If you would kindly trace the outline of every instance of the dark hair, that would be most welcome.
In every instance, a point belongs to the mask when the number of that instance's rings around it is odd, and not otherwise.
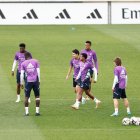
[[[118,57],[114,59],[114,61],[117,66],[121,66],[122,62],[121,63],[121,59],[122,58]]]
[[[87,54],[85,53],[80,54],[86,59],[87,59]]]
[[[88,41],[84,42],[90,44],[90,47],[92,45],[91,41]]]
[[[25,59],[30,58],[31,58],[31,54],[29,52],[25,52],[24,57],[25,55]]]
[[[26,47],[25,43],[21,43],[20,42],[19,47],[21,47],[25,48]]]
[[[75,50],[72,50],[72,52],[79,55],[79,51],[77,49],[73,49]]]

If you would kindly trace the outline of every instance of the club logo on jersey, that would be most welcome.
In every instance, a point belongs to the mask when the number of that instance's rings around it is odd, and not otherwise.
[[[126,77],[126,75],[124,69],[123,69],[120,74],[120,77],[125,79]]]
[[[81,66],[79,64],[75,64],[74,66],[75,68],[79,68]]]
[[[27,67],[27,71],[30,72],[34,72],[35,68],[33,64],[32,66],[32,63],[29,63]]]

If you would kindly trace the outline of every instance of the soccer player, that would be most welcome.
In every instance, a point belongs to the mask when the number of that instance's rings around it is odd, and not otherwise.
[[[78,85],[78,90],[75,104],[71,106],[73,107],[71,108],[78,109],[79,109],[80,104],[82,97],[83,92],[85,91],[85,92],[91,99],[95,101],[96,105],[96,108],[98,108],[98,106],[100,103],[101,102],[97,99],[92,95],[91,96],[90,89],[90,74],[88,70],[91,69],[94,71],[94,81],[96,84],[97,80],[97,72],[95,68],[91,65],[92,64],[86,61],[87,57],[87,54],[83,53],[82,53],[80,57],[81,62],[80,63],[80,70],[77,77],[76,78]]]
[[[115,112],[110,116],[117,116],[119,115],[118,110],[119,104],[118,99],[122,98],[124,103],[124,107],[125,106],[127,110],[127,114],[130,115],[131,115],[129,104],[126,94],[125,87],[126,89],[127,83],[127,73],[125,67],[122,66],[121,58],[117,57],[118,58],[115,58],[114,62],[115,66],[114,71],[114,80],[112,88],[113,94],[113,99]]]
[[[24,43],[20,43],[19,45],[20,51],[16,52],[13,64],[12,69],[12,76],[14,76],[14,71],[17,63],[18,63],[17,74],[16,73],[17,85],[17,98],[16,102],[20,102],[21,101],[20,98],[20,81],[21,67],[21,63],[25,61],[25,58],[24,53],[28,51],[25,50],[26,45]],[[30,103],[30,98],[29,101]]]
[[[88,54],[87,55],[87,62],[91,63],[96,69],[98,74],[98,64],[96,52],[93,50],[91,50],[91,45],[92,45],[91,41],[86,41],[85,44],[85,49],[81,51],[81,54],[84,53]],[[91,78],[90,82],[91,80],[90,85],[90,91],[91,89],[91,85],[93,74],[93,70],[91,69],[89,69],[91,77]],[[86,97],[87,100],[90,100],[88,99],[90,98]]]
[[[66,78],[67,81],[72,71],[72,69],[74,69],[73,78],[73,82],[74,92],[77,93],[77,83],[76,78],[79,72],[80,68],[79,62],[80,64],[79,51],[76,49],[75,48],[72,52],[72,57],[73,57],[70,62],[70,65]],[[86,99],[83,97],[82,98],[82,104],[85,104]]]
[[[23,88],[24,74],[24,73],[26,74],[25,91],[25,116],[29,116],[29,105],[28,100],[30,96],[31,90],[33,89],[36,100],[36,114],[34,115],[38,116],[40,115],[39,111],[40,101],[40,87],[39,89],[40,81],[40,71],[39,62],[36,60],[31,58],[31,54],[28,52],[26,52],[25,55],[25,59],[26,59],[21,65],[21,77],[20,75],[21,81],[21,88]]]
[[[98,72],[98,64],[96,52],[93,50],[91,50],[91,45],[92,45],[91,41],[86,41],[85,44],[85,49],[81,51],[81,54],[84,53],[88,54],[87,55],[87,60],[86,58],[87,62],[88,62],[92,64],[93,66],[94,64],[94,66],[97,70],[97,74]]]

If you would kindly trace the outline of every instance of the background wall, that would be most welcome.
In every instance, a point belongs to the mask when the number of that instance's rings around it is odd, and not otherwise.
[[[19,1],[21,0],[11,0],[7,1],[1,0],[0,3],[0,24],[3,25],[11,25],[42,24],[140,24],[140,1],[106,1],[102,0],[102,1],[98,0],[94,1],[58,1],[59,0],[50,1],[32,0],[34,1],[25,0]]]

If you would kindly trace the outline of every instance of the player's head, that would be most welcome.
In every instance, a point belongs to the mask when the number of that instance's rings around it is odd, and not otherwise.
[[[77,49],[73,49],[75,50],[72,50],[72,57],[74,58],[78,58],[79,56],[79,51]]]
[[[114,62],[116,66],[121,66],[122,65],[121,58],[120,57],[116,57],[113,62]]]
[[[85,44],[85,48],[86,50],[90,50],[92,44],[91,41],[86,41]]]
[[[27,59],[31,59],[31,54],[29,52],[25,52],[24,56],[25,54],[25,57],[26,61]]]
[[[25,47],[27,46],[23,43],[21,43],[19,44],[20,50],[20,52],[23,53],[25,52]]]
[[[85,61],[87,58],[87,54],[86,53],[82,53],[80,57],[81,62],[82,61]]]

